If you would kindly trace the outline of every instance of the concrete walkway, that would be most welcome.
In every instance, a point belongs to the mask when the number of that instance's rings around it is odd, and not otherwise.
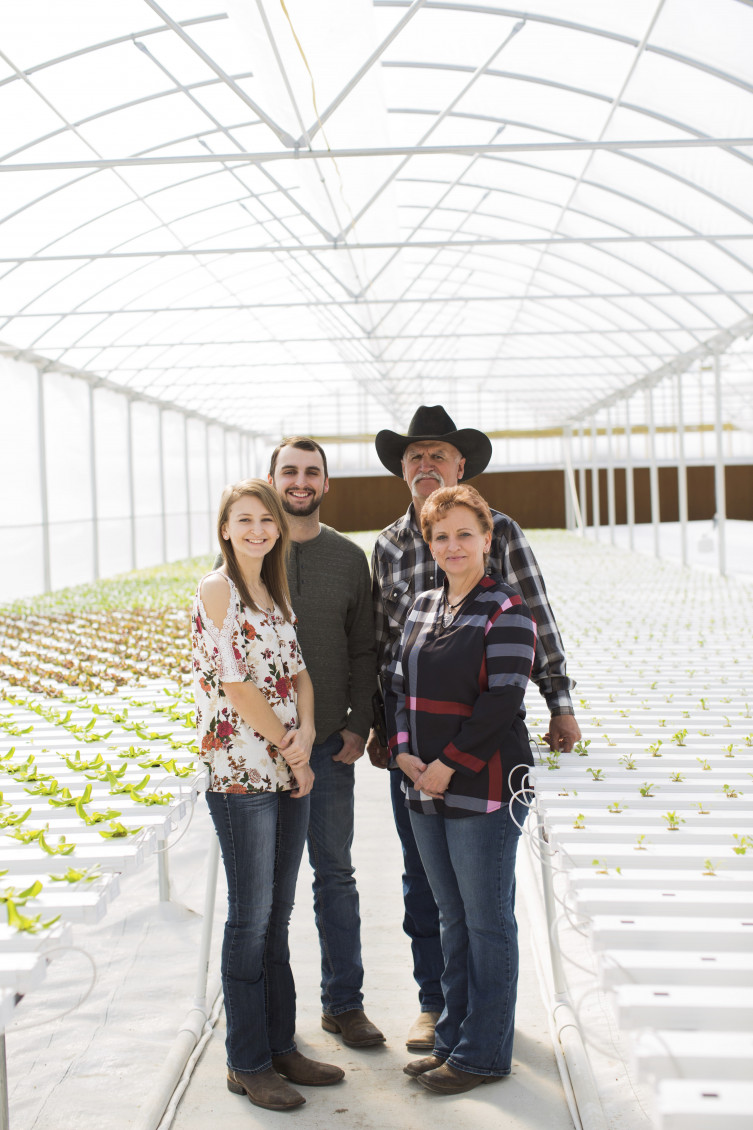
[[[393,1127],[403,1130],[433,1130],[439,1120],[457,1130],[544,1127],[548,1130],[573,1130],[552,1050],[528,939],[529,927],[524,898],[519,896],[518,914],[521,944],[521,972],[512,1076],[454,1099],[430,1095],[401,1072],[404,1064],[414,1057],[405,1051],[404,1037],[418,1010],[408,942],[402,931],[401,854],[391,814],[385,771],[374,770],[365,758],[358,765],[355,857],[361,901],[367,1013],[387,1034],[387,1047],[355,1051],[321,1030],[318,994],[319,950],[311,905],[310,868],[303,862],[292,926],[292,961],[297,984],[299,1046],[304,1053],[339,1065],[346,1071],[346,1080],[336,1087],[303,1089],[308,1103],[286,1116],[313,1130],[337,1127],[376,1130]],[[173,1126],[177,1130],[204,1130],[222,1120],[223,1130],[253,1127],[279,1127],[284,1116],[254,1107],[246,1098],[232,1095],[225,1088],[224,1020],[222,1016],[180,1103]]]

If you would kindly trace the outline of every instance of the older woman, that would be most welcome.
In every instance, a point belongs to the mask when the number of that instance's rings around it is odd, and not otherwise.
[[[211,775],[206,798],[220,844],[227,877],[228,911],[222,954],[222,975],[227,1025],[228,1089],[269,1110],[288,1110],[306,1101],[291,1084],[320,1086],[339,1082],[344,1073],[339,1067],[308,1060],[295,1047],[295,989],[289,962],[288,927],[309,816],[309,795],[314,777],[308,762],[314,736],[313,689],[299,649],[289,597],[285,560],[289,537],[287,519],[277,494],[265,481],[252,478],[224,488],[217,527],[224,565],[200,581],[193,609],[193,660],[198,739]]]
[[[392,666],[387,706],[393,767],[403,770],[405,798],[419,851],[440,913],[445,1007],[436,1026],[434,1054],[409,1063],[404,1070],[432,1092],[457,1094],[510,1074],[518,968],[517,929],[514,913],[515,855],[526,808],[514,795],[531,760],[523,700],[534,657],[537,630],[529,610],[516,590],[484,572],[494,524],[488,505],[474,488],[465,485],[435,490],[422,508],[422,534],[445,578],[442,588],[419,595],[408,615],[398,656]]]

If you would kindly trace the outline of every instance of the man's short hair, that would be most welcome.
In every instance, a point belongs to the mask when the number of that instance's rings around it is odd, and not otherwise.
[[[301,450],[318,452],[321,456],[323,463],[324,475],[325,479],[328,478],[327,458],[323,448],[313,438],[302,436],[284,437],[274,450],[271,457],[269,475],[274,477],[275,470],[279,454],[283,447],[290,446]]]

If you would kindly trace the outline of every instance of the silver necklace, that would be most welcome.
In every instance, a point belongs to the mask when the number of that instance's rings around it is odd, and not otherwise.
[[[453,622],[456,612],[460,606],[465,601],[471,590],[470,590],[457,601],[453,604],[450,603],[445,592],[443,597],[445,609],[442,615],[442,626],[446,628]]]

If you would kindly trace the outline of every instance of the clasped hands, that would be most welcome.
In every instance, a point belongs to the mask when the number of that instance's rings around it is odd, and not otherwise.
[[[314,774],[309,764],[310,755],[314,737],[312,732],[298,728],[286,731],[283,738],[277,743],[277,747],[293,773],[297,784],[296,788],[291,791],[291,795],[298,798],[308,794],[312,789],[314,781]]]
[[[417,756],[410,754],[402,753],[396,757],[396,763],[400,768],[411,780],[416,788],[426,795],[440,800],[448,787],[455,770],[437,759],[427,765]]]

